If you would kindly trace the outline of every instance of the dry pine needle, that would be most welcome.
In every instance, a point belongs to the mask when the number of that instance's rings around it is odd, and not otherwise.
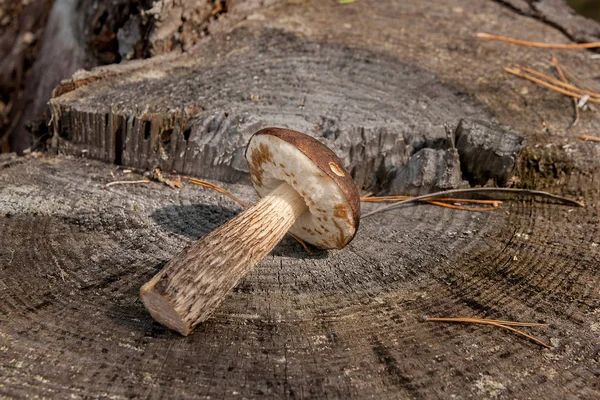
[[[489,325],[499,327],[510,331],[516,334],[526,338],[546,348],[551,348],[551,346],[540,340],[526,333],[512,327],[514,326],[525,327],[541,327],[548,326],[548,324],[532,323],[497,320],[473,318],[426,318],[425,321],[440,322],[468,323]]]
[[[546,48],[555,49],[581,49],[600,48],[600,42],[581,43],[573,44],[561,44],[527,41],[496,35],[481,32],[477,33],[477,37],[493,40],[505,42],[512,44],[530,47]]]

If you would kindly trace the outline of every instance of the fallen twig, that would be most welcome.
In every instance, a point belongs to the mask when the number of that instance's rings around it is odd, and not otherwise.
[[[426,317],[425,319],[428,321],[451,322],[481,323],[493,323],[510,326],[529,327],[545,327],[550,324],[544,323],[537,323],[523,322],[500,320],[486,319],[463,317],[465,318],[432,318]]]
[[[590,141],[600,142],[600,137],[591,136],[587,135],[579,135],[578,138],[583,140]]]
[[[498,206],[503,201],[495,200],[483,200],[475,199],[453,198],[438,198],[437,201],[455,202],[466,203],[473,203],[477,204]],[[391,196],[365,197],[361,197],[360,202],[389,202],[410,199],[414,197],[412,196],[389,195]]]
[[[526,67],[518,66],[518,68],[524,72],[528,73],[535,76],[545,79],[549,82],[559,86],[561,86],[576,93],[583,94],[581,95],[587,94],[592,97],[596,98],[600,98],[600,94],[595,92],[586,90],[570,84],[565,80],[563,81],[556,79],[550,76],[534,70]],[[559,75],[562,71],[560,69]]]
[[[552,62],[555,67],[560,78],[564,83],[568,83],[568,79],[566,77],[566,70],[558,60],[558,59],[553,56],[552,58]],[[568,131],[578,123],[579,119],[579,110],[578,99],[572,98],[573,105],[574,111],[574,118],[570,125],[565,129]]]
[[[150,178],[158,181],[167,185],[173,189],[180,189],[184,187],[184,186],[179,176],[177,176],[173,179],[170,178],[163,175],[162,171],[158,168],[155,168],[152,173],[150,177]]]
[[[434,193],[418,196],[383,207],[373,211],[362,216],[362,219],[369,217],[384,211],[388,211],[406,204],[420,201],[424,199],[430,199],[442,197],[446,197],[449,195],[461,193],[466,194],[491,193],[504,193],[509,194],[535,196],[553,199],[562,204],[580,207],[583,207],[583,204],[571,199],[541,191],[530,190],[526,189],[502,188],[470,188],[466,189],[456,189]]]
[[[579,85],[579,87],[586,88],[586,83],[581,80],[575,76],[563,65],[559,62],[557,58],[553,56],[552,59],[553,64],[561,70],[567,78]]]
[[[466,211],[492,211],[500,209],[501,208],[496,206],[488,207],[466,207],[461,205],[451,204],[446,203],[433,200],[429,200],[428,203],[434,205],[440,206],[442,207],[454,209]]]
[[[543,48],[560,49],[581,49],[600,48],[600,42],[579,43],[575,44],[556,44],[539,42],[535,42],[527,41],[496,35],[481,32],[477,33],[477,37],[493,40],[501,41],[509,43],[523,46]]]
[[[250,205],[226,190],[216,185],[206,181],[199,179],[186,176],[182,177],[187,180],[191,183],[197,185],[209,188],[214,190],[230,198],[236,202],[244,207],[248,207]]]
[[[422,202],[443,207],[467,211],[488,211],[500,209],[499,205],[503,202],[496,200],[482,200],[470,199],[448,198],[440,198],[438,199],[428,199],[422,200]],[[394,195],[390,196],[385,196],[371,197],[369,196],[361,197],[360,202],[366,202],[376,203],[381,202],[393,202],[403,200],[411,199],[413,196],[403,196]],[[492,207],[466,207],[455,203],[472,203],[484,205],[492,205]],[[454,202],[449,204],[448,202]]]
[[[364,218],[413,202],[418,202],[426,200],[433,204],[445,207],[470,211],[495,210],[502,201],[497,200],[482,200],[470,199],[448,198],[447,195],[465,193],[508,193],[544,197],[556,200],[563,204],[583,207],[583,204],[571,199],[545,192],[524,189],[502,188],[472,188],[468,189],[457,189],[423,195],[415,197],[410,197],[366,214],[361,217]],[[186,176],[182,176],[191,183],[209,188],[229,197],[244,207],[249,207],[248,203],[245,202],[226,190],[212,183],[199,179]],[[473,203],[488,204],[492,204],[494,207],[480,208],[466,207],[453,204],[442,203],[442,201],[468,202]],[[361,197],[361,201],[368,202],[377,202],[388,201],[406,197],[407,196],[393,196],[371,197]],[[287,233],[300,243],[310,255],[311,253],[304,241],[291,233]]]
[[[586,95],[577,93],[567,90],[535,77],[527,74],[520,70],[516,68],[504,67],[504,70],[507,72],[517,76],[531,81],[550,89],[566,95],[572,97],[579,99],[584,97]],[[600,103],[600,99],[590,97],[588,101],[596,103]]]
[[[507,321],[472,318],[425,318],[425,321],[440,322],[465,323],[471,323],[489,325],[498,327],[509,330],[517,334],[527,338],[540,345],[547,348],[551,348],[551,346],[540,340],[526,333],[512,327],[513,326],[518,326],[523,327],[527,326],[532,327],[539,327],[548,326],[548,324],[531,323]]]
[[[151,180],[145,179],[141,180],[137,180],[117,181],[110,182],[102,186],[103,190],[111,186],[125,184],[136,184],[147,183],[151,183]]]

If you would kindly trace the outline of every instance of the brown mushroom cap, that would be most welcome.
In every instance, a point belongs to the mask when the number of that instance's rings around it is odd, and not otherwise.
[[[265,128],[253,135],[246,149],[246,158],[249,165],[252,182],[259,196],[263,197],[280,184],[286,182],[303,197],[309,210],[302,215],[289,231],[307,242],[321,248],[342,248],[352,240],[359,226],[360,212],[360,199],[358,191],[350,175],[343,167],[341,162],[334,152],[312,137],[296,131],[278,128]]]

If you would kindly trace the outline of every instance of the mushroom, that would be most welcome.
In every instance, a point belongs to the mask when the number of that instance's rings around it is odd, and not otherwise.
[[[334,152],[310,136],[291,130],[276,128],[264,128],[251,137],[245,153],[249,165],[251,181],[261,200],[232,219],[206,235],[176,256],[156,275],[141,288],[140,293],[143,303],[154,319],[162,324],[187,336],[197,324],[207,319],[231,290],[252,268],[274,248],[288,231],[316,247],[326,249],[341,249],[352,240],[358,228],[360,215],[359,194],[353,181]]]

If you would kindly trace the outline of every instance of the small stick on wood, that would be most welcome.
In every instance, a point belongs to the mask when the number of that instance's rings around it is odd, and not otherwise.
[[[196,178],[185,176],[181,177],[185,179],[191,183],[197,185],[209,188],[218,192],[230,198],[236,202],[244,207],[249,207],[249,204],[240,199],[228,191],[216,185],[206,181]]]
[[[524,337],[546,348],[551,348],[551,346],[540,340],[528,334],[517,329],[513,328],[508,325],[517,326],[547,326],[547,324],[542,324],[528,323],[504,321],[480,319],[474,318],[426,318],[425,321],[442,322],[465,323],[471,323],[489,325],[499,327],[508,330]]]
[[[392,204],[373,211],[362,216],[362,219],[366,218],[385,211],[389,211],[400,206],[425,199],[431,199],[441,197],[445,197],[452,194],[464,193],[467,194],[490,193],[501,193],[519,195],[538,196],[555,200],[562,204],[580,207],[584,206],[583,204],[571,199],[545,192],[525,189],[503,188],[471,188],[467,189],[457,189],[433,193],[419,196]]]
[[[552,57],[552,61],[554,65],[558,66],[567,78],[568,78],[573,82],[574,82],[582,88],[589,88],[586,83],[581,80],[572,74],[565,66],[560,63],[556,57]]]
[[[578,138],[583,140],[590,141],[600,142],[600,137],[591,136],[587,135],[579,135]]]
[[[442,207],[466,211],[492,211],[500,209],[500,207],[467,207],[459,205],[451,204],[446,203],[433,200],[429,200],[428,203],[434,205],[436,205]]]
[[[428,321],[451,322],[479,323],[495,323],[503,325],[511,326],[528,327],[545,327],[550,324],[544,323],[536,323],[524,322],[512,321],[500,320],[486,319],[476,318],[462,317],[440,318],[431,318],[427,317],[426,320]]]
[[[579,119],[579,110],[578,101],[576,98],[572,98],[573,105],[574,111],[574,118],[570,125],[567,127],[566,131],[568,131],[578,123]],[[568,79],[567,79],[562,66],[556,58],[552,56],[552,62],[555,67],[560,78],[563,82],[568,83]]]
[[[436,201],[456,202],[465,203],[472,203],[486,205],[492,205],[496,206],[503,203],[499,200],[481,200],[475,199],[453,198],[440,198]],[[374,202],[372,203],[381,202],[392,202],[402,200],[410,199],[414,196],[381,196],[377,197],[361,197],[361,202]]]
[[[553,84],[563,87],[572,91],[576,93],[587,94],[592,97],[596,98],[600,98],[600,94],[595,92],[586,90],[572,85],[567,82],[565,77],[565,81],[558,80],[550,76],[534,70],[526,67],[518,66],[518,68],[524,72],[528,73],[535,76],[542,78]],[[559,70],[559,76],[562,71]]]
[[[487,211],[500,209],[499,205],[503,202],[496,200],[483,200],[469,199],[447,198],[441,198],[436,200],[428,199],[422,201],[426,203],[443,207],[468,211]],[[411,199],[413,196],[382,196],[380,197],[362,197],[361,202],[375,203],[384,202],[393,202],[395,201]],[[492,207],[466,207],[459,204],[448,204],[449,201],[456,203],[472,203],[486,205],[492,205]]]
[[[147,183],[151,183],[151,181],[147,179],[142,179],[144,180],[123,181],[116,181],[110,182],[104,185],[103,184],[103,189],[105,189],[111,186],[125,184],[136,184]]]
[[[563,94],[569,96],[579,99],[585,96],[562,88],[556,86],[552,84],[542,80],[526,74],[515,68],[504,67],[504,70],[507,72],[522,78],[529,80],[538,84],[545,87]],[[600,103],[600,99],[593,98],[589,98],[589,102]]]
[[[557,44],[538,42],[533,42],[510,38],[502,36],[496,35],[481,32],[476,34],[477,37],[493,40],[501,41],[513,44],[530,47],[546,48],[557,49],[581,49],[600,48],[600,42],[579,43],[575,44]]]

